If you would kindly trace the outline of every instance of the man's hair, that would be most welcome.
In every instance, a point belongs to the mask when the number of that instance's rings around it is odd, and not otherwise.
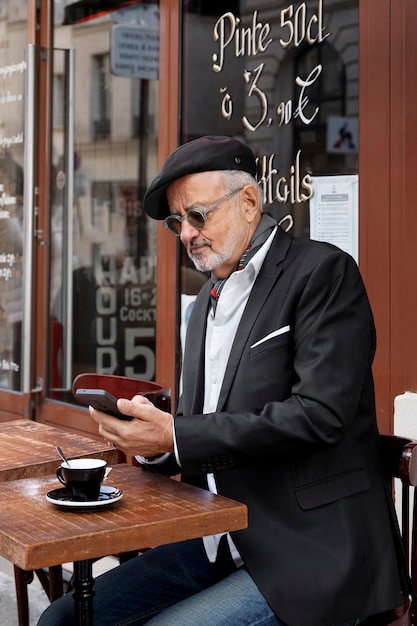
[[[230,192],[237,188],[242,187],[246,185],[251,185],[255,187],[258,194],[260,213],[263,209],[263,195],[262,190],[255,177],[254,177],[249,173],[244,171],[238,170],[222,170],[218,173],[223,179],[225,185]]]

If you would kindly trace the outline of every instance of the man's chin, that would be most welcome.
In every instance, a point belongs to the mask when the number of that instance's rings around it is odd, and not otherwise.
[[[212,268],[205,263],[202,263],[197,260],[192,259],[193,262],[196,269],[201,272],[206,272],[211,271]]]
[[[215,264],[212,263],[214,262],[210,262],[209,259],[205,259],[203,254],[192,254],[194,255],[189,255],[197,270],[202,272],[206,272],[210,271],[215,268]]]

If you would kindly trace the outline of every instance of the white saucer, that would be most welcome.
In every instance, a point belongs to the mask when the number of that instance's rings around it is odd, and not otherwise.
[[[51,491],[46,494],[46,500],[51,503],[60,506],[72,508],[92,508],[106,506],[110,505],[120,500],[124,493],[118,488],[111,486],[102,486],[100,492],[98,500],[90,501],[76,501],[72,500],[66,488],[59,488]]]

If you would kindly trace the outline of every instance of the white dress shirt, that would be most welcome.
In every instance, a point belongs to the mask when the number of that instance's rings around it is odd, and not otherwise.
[[[203,413],[211,413],[216,411],[221,388],[233,341],[255,280],[259,272],[276,232],[276,227],[265,242],[243,269],[232,273],[223,286],[216,308],[215,316],[211,308],[208,315],[206,335],[205,354],[205,388]],[[210,562],[216,561],[218,546],[222,534],[203,537],[205,548]],[[237,566],[242,565],[242,560],[229,534],[228,541],[232,556]],[[218,493],[213,473],[207,475],[209,490],[214,493]]]
[[[207,319],[205,351],[205,385],[203,414],[212,413],[216,411],[221,388],[232,345],[244,310],[254,283],[274,238],[277,228],[275,227],[266,241],[248,262],[242,270],[234,271],[226,281],[222,289],[217,303],[215,316],[211,307]],[[203,539],[208,558],[212,563],[216,560],[219,542],[224,533],[204,537]],[[238,567],[243,563],[238,551],[229,534],[227,533],[228,541],[232,557]],[[214,474],[207,474],[208,489],[213,493],[217,493],[217,489]],[[174,448],[177,462],[180,467],[181,463],[178,453],[175,434],[175,420],[173,420]],[[170,454],[166,454],[151,463],[159,464]],[[146,459],[138,456],[139,462],[146,463]]]

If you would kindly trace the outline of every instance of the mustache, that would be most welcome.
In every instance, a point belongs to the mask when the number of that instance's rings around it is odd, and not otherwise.
[[[208,240],[195,238],[189,242],[187,242],[186,247],[187,253],[191,255],[192,254],[194,249],[196,248],[200,249],[204,247],[211,247],[211,244],[207,241]]]

